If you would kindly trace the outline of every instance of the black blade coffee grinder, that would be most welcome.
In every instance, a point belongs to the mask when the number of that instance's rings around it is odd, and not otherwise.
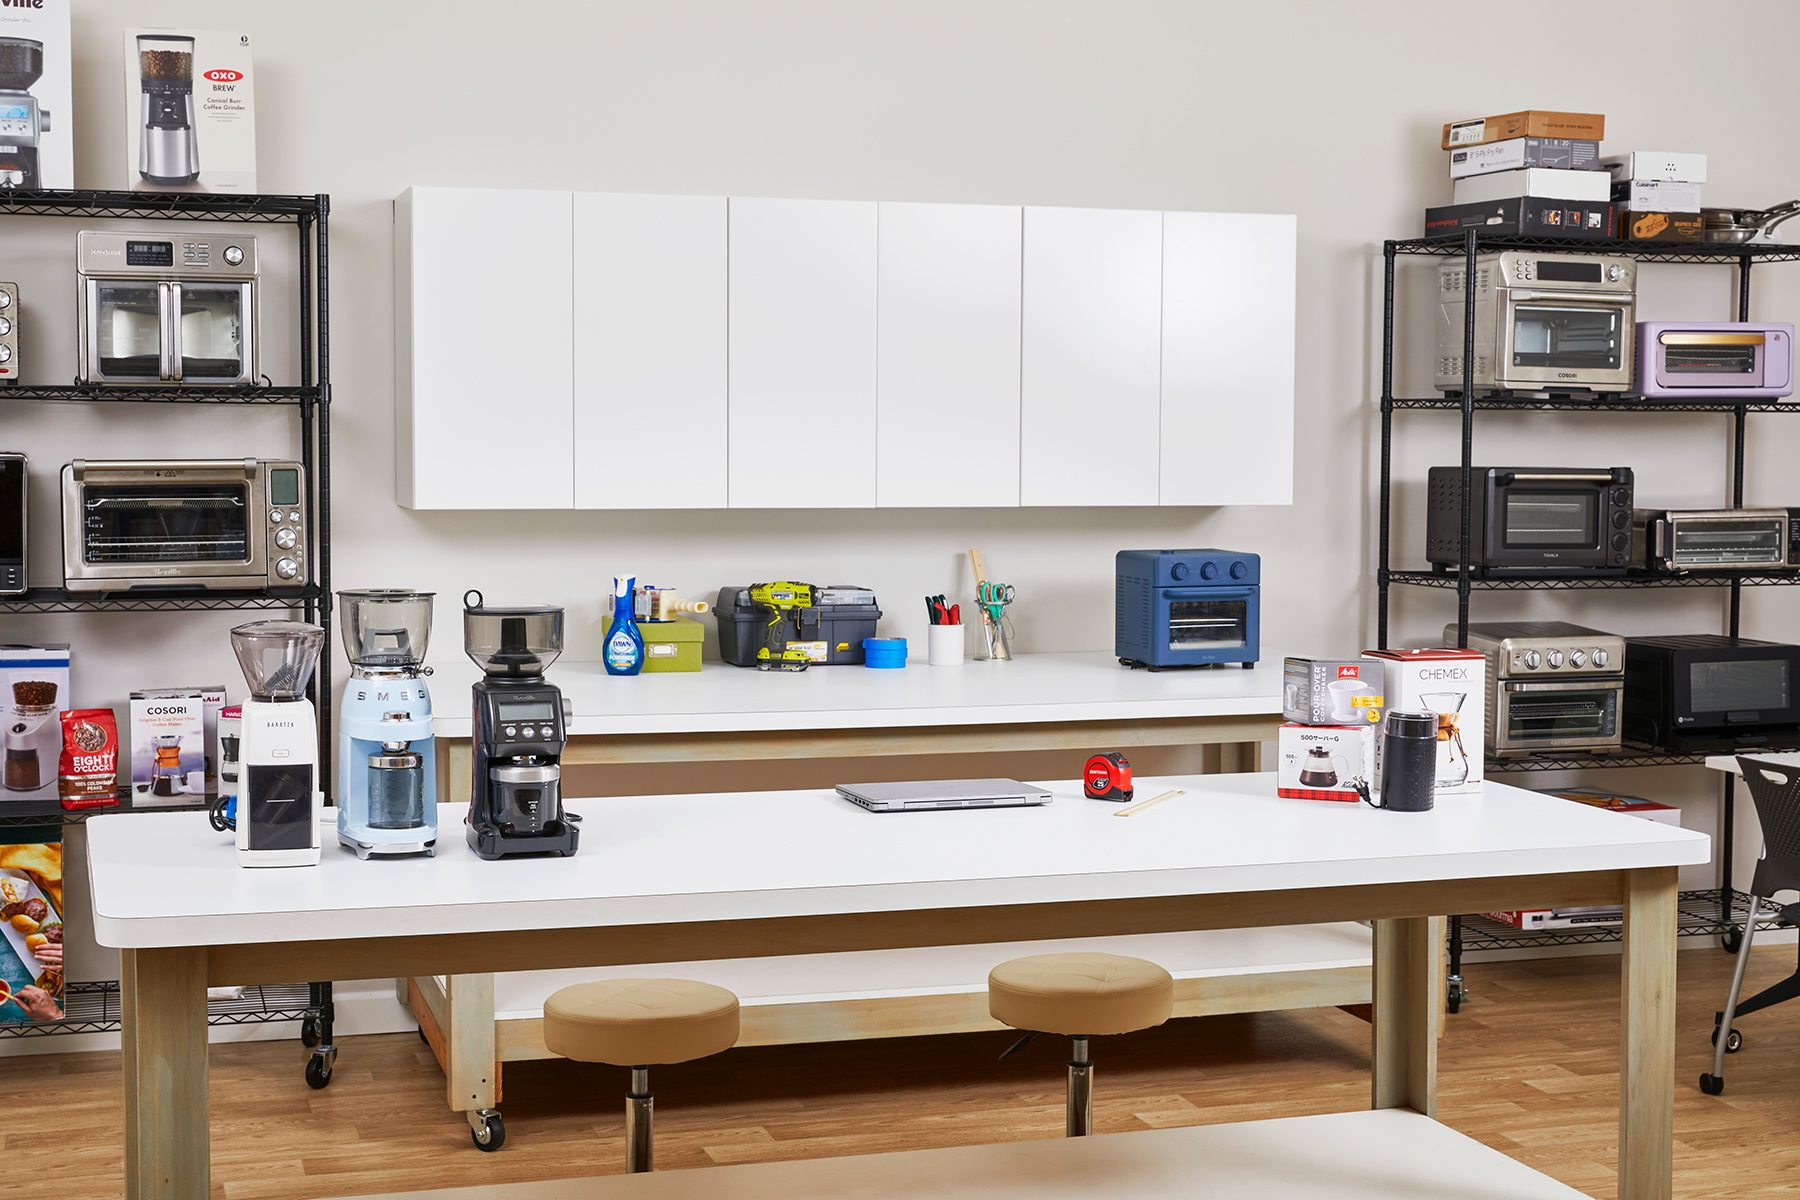
[[[543,676],[563,648],[563,609],[551,606],[487,607],[481,592],[472,590],[464,596],[465,653],[485,672],[473,687],[472,792],[465,836],[479,857],[490,860],[521,854],[571,855],[577,850],[579,817],[563,812],[560,788],[560,759],[566,740],[566,713],[561,691]]]

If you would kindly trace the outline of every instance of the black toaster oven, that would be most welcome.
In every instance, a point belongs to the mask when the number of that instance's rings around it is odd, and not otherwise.
[[[1627,638],[1624,695],[1624,734],[1627,740],[1675,753],[1733,752],[1737,749],[1800,745],[1800,646],[1711,634]]]
[[[1628,571],[1632,555],[1633,471],[1629,468],[1576,469],[1525,467],[1474,467],[1467,556],[1476,575],[1623,575]],[[1431,467],[1428,484],[1427,558],[1439,572],[1457,569],[1461,542],[1462,468]]]

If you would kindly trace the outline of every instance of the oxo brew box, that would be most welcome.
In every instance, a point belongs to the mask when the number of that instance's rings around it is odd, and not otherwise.
[[[1486,711],[1485,656],[1477,651],[1448,648],[1370,650],[1364,656],[1383,665],[1386,712],[1429,712],[1436,716],[1438,727],[1436,796],[1479,793],[1483,779]],[[1376,740],[1376,777],[1380,777],[1381,739]]]

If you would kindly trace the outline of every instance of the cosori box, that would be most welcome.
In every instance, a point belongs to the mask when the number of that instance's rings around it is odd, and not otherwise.
[[[1383,671],[1380,666],[1361,659],[1324,659],[1289,657],[1284,662],[1284,719],[1303,725],[1379,724],[1383,703]]]
[[[256,150],[251,36],[247,33],[185,28],[127,28],[124,35],[124,68],[126,176],[131,189],[215,193],[256,193]]]
[[[1277,728],[1277,791],[1281,797],[1356,802],[1373,786],[1375,729],[1367,724],[1343,725],[1303,725],[1289,723]]]
[[[42,800],[58,798],[62,731],[61,713],[73,707],[71,700],[70,648],[65,644],[0,645],[0,714],[4,714],[4,788],[0,792],[0,801]]]
[[[130,698],[130,738],[132,786],[135,804],[142,806],[190,804],[216,796],[218,785],[216,748],[219,715],[224,705],[225,690],[221,687],[149,689],[134,691]]]
[[[1437,719],[1437,797],[1480,792],[1483,779],[1486,711],[1485,656],[1477,651],[1446,648],[1372,650],[1365,656],[1383,664],[1386,711],[1429,712]],[[1379,772],[1380,745],[1377,741],[1376,768]]]

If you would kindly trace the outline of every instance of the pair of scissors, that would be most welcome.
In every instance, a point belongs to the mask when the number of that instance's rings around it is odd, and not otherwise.
[[[982,580],[978,585],[978,602],[985,610],[991,622],[998,625],[1002,622],[1005,608],[1013,602],[1016,593],[1012,585]]]

